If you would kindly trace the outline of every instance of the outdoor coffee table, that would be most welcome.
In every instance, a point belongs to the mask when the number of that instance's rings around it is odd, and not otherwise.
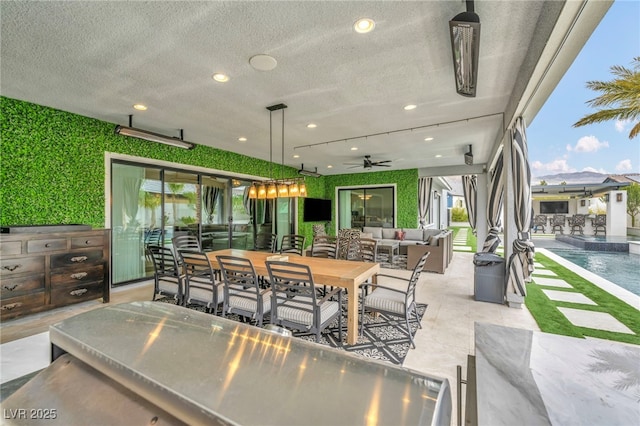
[[[389,263],[393,262],[394,258],[395,255],[399,255],[399,243],[397,242],[384,242],[386,243],[378,244],[378,252],[383,251],[387,252],[389,257]]]

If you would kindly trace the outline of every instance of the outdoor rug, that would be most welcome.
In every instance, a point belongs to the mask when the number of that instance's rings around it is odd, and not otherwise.
[[[410,348],[410,340],[406,330],[404,318],[395,317],[380,313],[374,316],[366,312],[363,333],[358,338],[357,343],[353,345],[341,344],[338,340],[338,320],[322,332],[319,344],[326,345],[341,350],[353,353],[365,358],[385,361],[401,366]],[[315,343],[315,335],[310,333],[292,331],[294,336]],[[342,296],[345,307],[342,321],[343,335],[343,340],[346,339],[346,297]],[[417,315],[421,320],[428,305],[417,303]],[[418,327],[418,322],[413,318],[409,323],[414,337]],[[206,309],[198,305],[188,305],[187,308],[205,312]],[[159,298],[157,302],[176,303],[173,298]],[[241,317],[231,314],[225,318],[242,322]],[[268,315],[264,321],[264,325],[269,324]]]

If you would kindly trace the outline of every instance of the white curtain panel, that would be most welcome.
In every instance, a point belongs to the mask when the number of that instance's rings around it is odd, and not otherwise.
[[[515,220],[518,231],[518,238],[513,241],[513,253],[510,257],[508,265],[507,293],[511,292],[523,297],[526,296],[526,290],[525,283],[531,280],[531,275],[534,269],[533,258],[535,249],[533,244],[529,238],[532,218],[531,179],[531,174],[528,162],[527,145],[524,120],[520,116],[514,125],[511,134],[512,152],[511,156],[514,184]]]
[[[474,234],[476,233],[476,217],[477,195],[477,175],[462,175],[463,190],[465,198],[465,203],[467,211],[468,216],[468,220]]]
[[[483,252],[495,253],[501,241],[498,235],[499,233],[501,224],[500,215],[503,203],[504,188],[503,167],[503,152],[500,153],[490,177],[489,199],[487,205],[487,220],[489,227],[489,231],[487,236],[483,245]]]
[[[419,206],[419,228],[422,229],[426,228],[427,224],[427,219],[430,207],[431,199],[432,177],[423,177],[419,179],[419,189],[418,193],[419,199],[418,198]]]

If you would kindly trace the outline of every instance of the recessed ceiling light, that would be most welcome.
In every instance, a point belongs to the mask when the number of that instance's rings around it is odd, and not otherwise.
[[[318,126],[314,123],[309,123],[308,125],[307,123],[307,128],[315,128]]]
[[[250,65],[256,70],[261,71],[270,71],[274,69],[277,65],[277,60],[271,56],[264,54],[259,54],[251,57],[249,60]]]
[[[416,109],[417,105],[411,104],[404,106],[404,110],[411,110]]]
[[[436,156],[435,154],[435,158],[440,158],[443,156],[441,154],[437,154]]]
[[[146,106],[142,104],[135,104],[134,103],[133,108],[140,111],[144,111],[147,110],[147,106]]]
[[[367,33],[371,31],[375,28],[375,22],[371,19],[367,18],[363,18],[358,20],[354,23],[354,30],[359,33]]]
[[[219,73],[214,73],[212,77],[215,81],[220,82],[225,82],[229,81],[229,76],[225,75],[227,74]]]
[[[245,137],[239,137],[238,140],[240,142],[246,142],[247,140],[247,138]]]
[[[431,141],[435,138],[431,137],[427,137],[423,140],[426,141]]]
[[[333,168],[333,166],[332,165],[328,165],[327,168]]]
[[[358,149],[358,147],[351,147],[350,150],[353,151],[357,151]]]
[[[298,158],[301,156],[297,154],[295,154],[294,153],[293,158]]]

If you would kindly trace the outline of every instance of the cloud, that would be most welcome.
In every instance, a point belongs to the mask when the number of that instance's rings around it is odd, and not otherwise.
[[[626,133],[627,125],[631,124],[631,120],[627,120],[629,119],[625,120],[616,120],[615,125],[615,130],[621,133]]]
[[[626,159],[621,161],[615,166],[615,169],[618,171],[629,171],[633,169],[630,159]]]
[[[573,148],[570,144],[566,146],[567,151],[584,152],[596,152],[602,148],[608,148],[609,144],[607,141],[601,142],[594,136],[585,136],[581,137]]]
[[[605,174],[609,174],[604,168],[596,169],[592,167],[586,167],[582,169],[582,171],[598,173]]]
[[[575,172],[576,170],[568,165],[566,159],[557,159],[547,163],[543,163],[539,161],[535,161],[531,164],[531,168],[540,174],[542,172],[556,173],[571,172]]]

